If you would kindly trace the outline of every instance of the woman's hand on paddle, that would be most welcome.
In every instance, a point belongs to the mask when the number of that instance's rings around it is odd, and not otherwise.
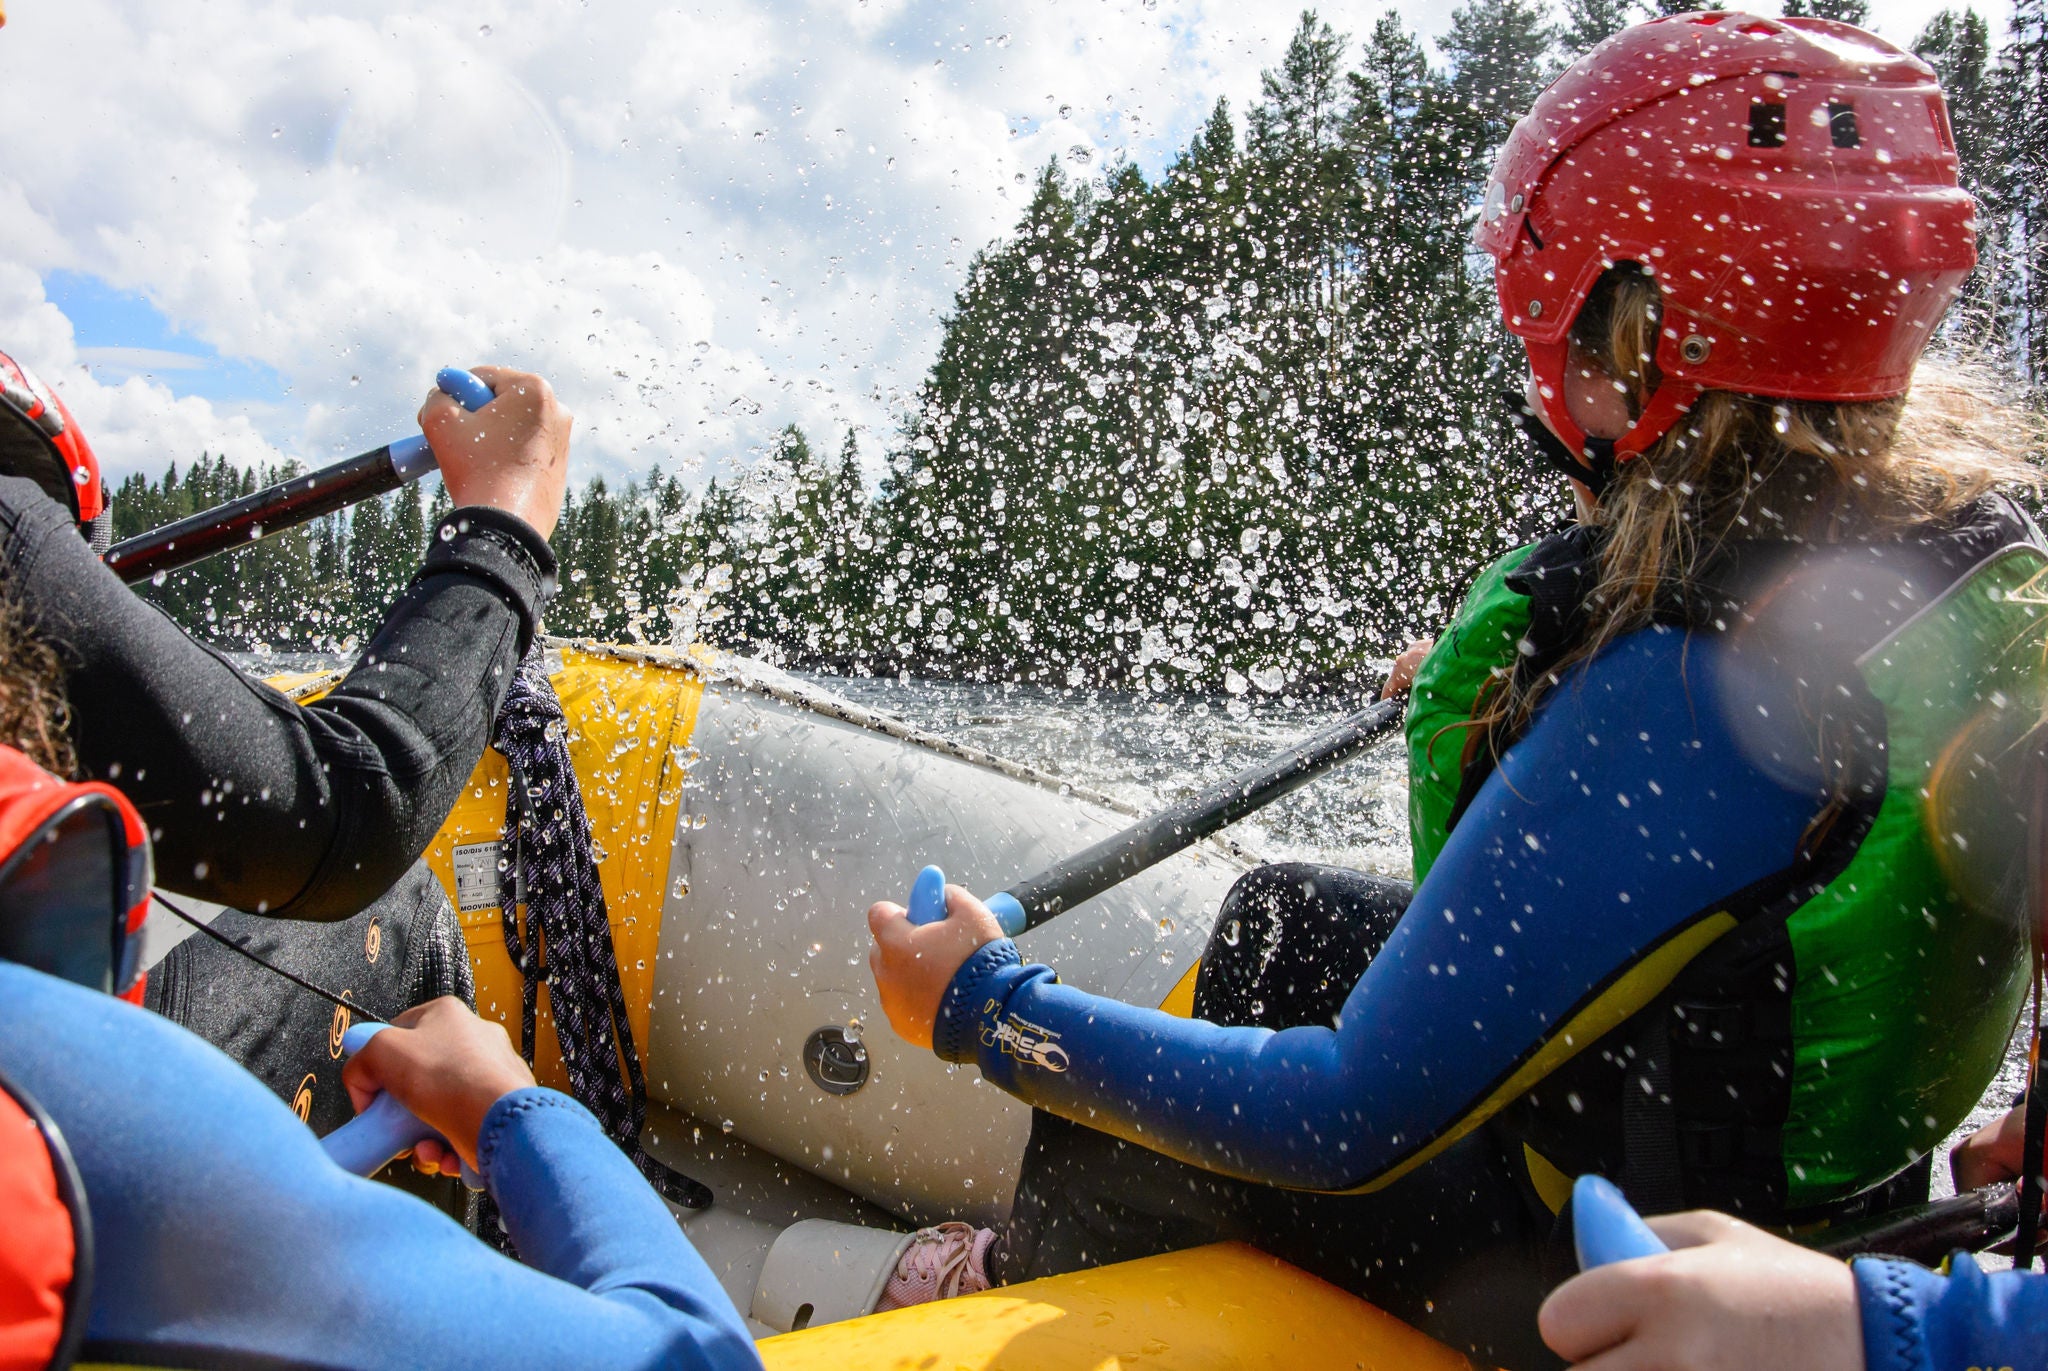
[[[2024,1146],[2024,1109],[2016,1106],[1999,1119],[1976,1131],[1953,1149],[1950,1155],[1952,1174],[1958,1194],[2001,1181],[2018,1178],[2023,1168]]]
[[[552,533],[563,503],[573,415],[559,403],[547,382],[537,375],[491,366],[476,366],[470,370],[494,390],[495,398],[479,411],[469,412],[454,398],[436,388],[419,411],[418,421],[433,451],[450,496],[456,506],[488,506],[521,517],[545,539]]]
[[[415,1148],[415,1169],[451,1175],[458,1173],[458,1158],[475,1170],[477,1136],[488,1110],[504,1095],[535,1085],[532,1073],[513,1048],[502,1025],[482,1020],[456,997],[441,997],[397,1015],[392,1026],[374,1035],[346,1064],[342,1078],[359,1113],[381,1091],[388,1091],[453,1146],[453,1152],[430,1140]]]
[[[1847,1264],[1782,1240],[1723,1214],[1698,1211],[1646,1220],[1672,1252],[1602,1266],[1567,1281],[1546,1300],[1539,1313],[1539,1330],[1552,1351],[1586,1371],[1750,1371],[1769,1366],[1799,1367],[1800,1371],[1861,1371],[1865,1364],[1855,1281]]]
[[[1387,699],[1410,689],[1417,671],[1434,646],[1434,639],[1418,639],[1413,641],[1393,660],[1388,679],[1383,687],[1380,698]]]
[[[910,924],[904,906],[882,901],[870,906],[866,917],[875,942],[869,960],[885,1013],[897,1034],[915,1045],[931,1048],[934,1022],[944,996],[958,970],[979,948],[1004,936],[997,919],[977,897],[963,887],[946,885],[947,918],[920,926]]]

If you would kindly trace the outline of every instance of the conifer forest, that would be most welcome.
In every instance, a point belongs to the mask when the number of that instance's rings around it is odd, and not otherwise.
[[[1239,694],[1361,684],[1368,661],[1441,624],[1480,565],[1566,517],[1569,502],[1506,421],[1502,391],[1519,390],[1525,366],[1499,323],[1490,270],[1468,239],[1494,151],[1549,78],[1580,51],[1652,10],[1634,0],[1466,0],[1433,54],[1392,14],[1349,36],[1309,12],[1278,30],[1258,100],[1243,110],[1220,102],[1160,175],[1071,157],[1045,166],[1013,231],[972,256],[921,386],[879,455],[846,435],[786,429],[759,454],[722,454],[728,474],[698,487],[675,474],[721,454],[684,453],[623,485],[597,477],[574,490],[554,538],[562,580],[546,624],[556,634],[659,643],[698,638],[801,668]],[[2030,404],[2048,393],[2048,0],[2017,0],[2005,37],[1968,9],[1940,12],[1913,43],[1947,87],[1964,184],[1980,202],[1981,263],[1946,325],[1944,345],[1977,360]],[[228,647],[346,651],[361,644],[413,569],[444,494],[404,490],[142,588],[180,621]],[[284,477],[205,456],[117,488],[116,537],[126,537]],[[1863,20],[1860,0],[1791,0],[1785,12]]]

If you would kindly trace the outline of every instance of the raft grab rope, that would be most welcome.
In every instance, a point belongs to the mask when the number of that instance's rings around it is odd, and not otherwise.
[[[713,1197],[709,1188],[653,1159],[639,1143],[648,1108],[645,1074],[633,1035],[592,845],[592,831],[567,743],[567,718],[548,678],[543,644],[536,644],[516,674],[498,716],[493,744],[506,758],[511,772],[502,848],[510,864],[515,893],[502,910],[505,945],[523,980],[521,1052],[531,1064],[535,1053],[538,986],[546,983],[558,1043],[574,1097],[596,1116],[604,1130],[666,1198],[693,1210],[708,1207]]]

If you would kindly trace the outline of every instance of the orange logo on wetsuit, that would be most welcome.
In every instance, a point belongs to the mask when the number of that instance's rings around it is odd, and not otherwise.
[[[328,1048],[331,1059],[339,1059],[342,1055],[344,1037],[352,1022],[352,1016],[347,1008],[337,1005],[331,1021],[328,1042]]]
[[[315,1078],[314,1073],[307,1073],[299,1084],[291,1103],[291,1107],[295,1115],[303,1122],[309,1121],[313,1101]]]
[[[380,916],[373,916],[368,927],[365,944],[365,955],[368,962],[374,965],[380,956],[382,939]]]

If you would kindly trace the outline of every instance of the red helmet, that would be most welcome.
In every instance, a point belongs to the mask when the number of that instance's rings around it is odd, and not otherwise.
[[[97,461],[78,426],[58,395],[8,355],[0,352],[0,475],[24,476],[35,481],[56,500],[65,505],[90,536],[104,520],[108,507]]]
[[[1667,17],[1631,27],[1594,48],[1554,81],[1510,134],[1492,173],[1475,239],[1493,258],[1506,326],[1524,341],[1549,419],[1576,451],[1590,450],[1565,410],[1562,386],[1569,329],[1603,270],[1627,261],[1649,272],[1662,291],[1663,323],[1655,357],[1662,383],[1613,454],[1623,460],[1651,446],[1708,389],[1808,400],[1863,401],[1903,394],[1917,359],[1975,260],[1975,205],[1958,186],[1958,164],[1944,100],[1930,66],[1879,38],[1839,22],[1714,12]]]

